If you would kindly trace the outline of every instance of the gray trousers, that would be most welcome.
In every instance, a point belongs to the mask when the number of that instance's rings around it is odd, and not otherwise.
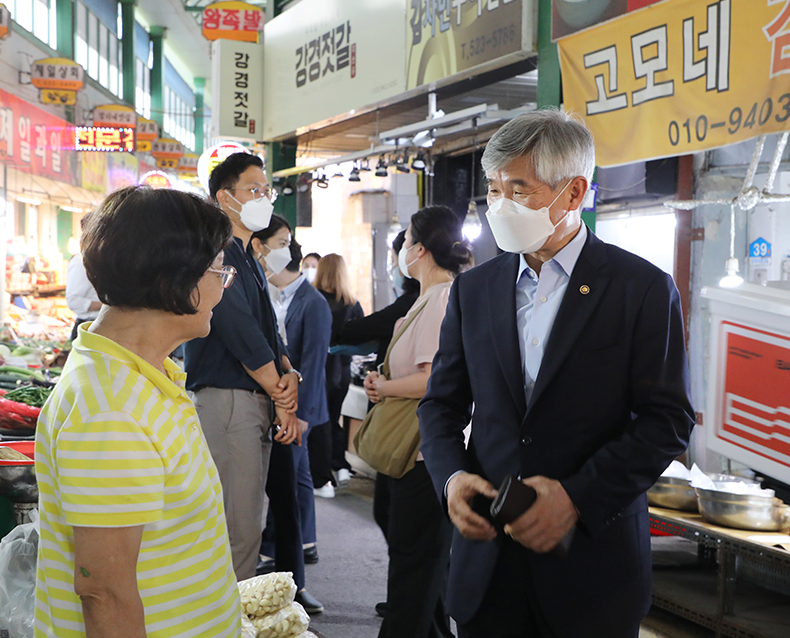
[[[272,445],[269,435],[270,421],[269,398],[264,394],[234,389],[205,388],[194,393],[194,401],[205,437],[220,477],[234,568],[238,581],[255,576],[261,540],[264,492]]]

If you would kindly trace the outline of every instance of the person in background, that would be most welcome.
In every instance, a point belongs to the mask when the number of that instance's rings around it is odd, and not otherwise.
[[[405,240],[406,230],[402,230],[393,241],[390,253],[390,275],[394,288],[399,291],[397,299],[385,308],[362,318],[350,320],[341,327],[338,336],[338,343],[352,345],[362,344],[377,341],[377,357],[375,363],[376,369],[383,362],[393,334],[396,322],[406,315],[420,294],[420,282],[411,277],[404,277],[398,266],[398,255]],[[375,483],[374,510],[374,519],[387,539],[389,526],[389,500],[388,477],[377,472]],[[386,611],[386,601],[376,604],[376,612],[383,617]]]
[[[241,630],[240,600],[233,568],[219,476],[184,383],[185,375],[167,356],[180,342],[208,335],[212,311],[234,279],[234,268],[223,265],[223,252],[233,236],[230,222],[217,208],[198,197],[174,190],[132,186],[111,193],[87,219],[81,242],[86,273],[103,306],[95,322],[81,324],[61,378],[41,412],[36,433],[35,466],[39,486],[40,540],[37,559],[34,632],[36,637],[83,636],[90,638],[161,638],[194,635],[197,626],[202,637],[238,638]]]
[[[444,603],[452,527],[436,498],[425,463],[419,454],[414,467],[400,478],[386,477],[388,502],[388,528],[389,564],[387,588],[387,607],[379,634],[379,638],[443,638],[452,636]],[[434,356],[439,346],[439,333],[454,278],[471,259],[471,252],[463,238],[461,220],[445,206],[432,206],[421,209],[413,215],[399,254],[399,267],[405,276],[420,282],[420,296],[405,317],[396,323],[395,332],[406,320],[411,322],[391,347],[389,357],[390,380],[374,371],[366,377],[364,386],[369,399],[376,404],[384,397],[422,398],[426,390]]]
[[[267,280],[280,334],[288,350],[292,364],[302,371],[303,382],[299,391],[299,408],[296,413],[302,435],[301,445],[283,445],[277,442],[273,444],[266,491],[269,498],[269,507],[260,547],[261,555],[274,556],[274,560],[259,563],[259,574],[272,570],[292,572],[298,589],[296,600],[311,614],[322,613],[324,606],[305,589],[305,562],[317,562],[314,495],[307,448],[307,432],[311,421],[315,424],[317,419],[327,420],[324,368],[331,326],[331,314],[324,298],[300,275],[301,250],[291,235],[291,228],[285,219],[274,214],[267,229],[253,233],[248,250],[258,262]],[[287,249],[288,263],[283,257]]]
[[[76,339],[78,326],[84,322],[93,320],[97,317],[102,305],[97,294],[86,273],[81,252],[77,252],[70,260],[67,267],[66,282],[66,295],[67,305],[75,315],[75,322],[70,339]],[[80,221],[81,227],[84,231],[85,215]]]
[[[302,261],[302,272],[309,284],[313,284],[315,280],[319,261],[320,261],[321,257],[318,253],[313,252],[307,254]]]
[[[350,479],[350,465],[344,456],[348,446],[348,434],[341,425],[341,409],[350,384],[350,371],[351,355],[330,354],[327,358],[326,369],[327,398],[329,414],[329,426],[322,425],[313,429],[311,443],[311,466],[316,496],[332,498],[336,484],[332,471],[337,472],[337,483],[346,484]],[[351,292],[347,267],[342,256],[332,253],[320,259],[314,285],[326,299],[332,312],[332,332],[331,345],[336,345],[340,329],[347,321],[365,316],[361,306]]]
[[[580,211],[595,169],[594,139],[582,121],[558,109],[544,109],[517,116],[497,131],[488,143],[481,160],[488,182],[488,220],[498,246],[506,252],[457,278],[452,290],[427,393],[418,410],[423,452],[437,494],[455,525],[447,603],[462,638],[488,638],[494,626],[500,638],[605,636],[609,638],[635,638],[651,603],[651,550],[646,493],[670,462],[685,451],[694,424],[680,298],[671,277],[645,260],[599,240],[581,220]],[[532,506],[508,525],[497,528],[473,510],[472,502],[493,498],[506,476],[518,477],[538,494]],[[563,559],[549,553],[562,543],[568,554]],[[467,445],[463,434],[471,417],[471,437]]]
[[[271,448],[270,425],[280,425],[274,440],[287,445],[300,437],[297,419],[299,374],[291,365],[285,349],[278,337],[276,319],[258,263],[245,251],[253,232],[268,227],[272,211],[270,188],[259,157],[246,153],[235,153],[214,168],[209,179],[210,195],[232,223],[234,238],[225,252],[225,261],[237,270],[237,282],[214,309],[209,336],[186,343],[185,366],[188,374],[187,389],[193,392],[196,408],[221,479],[235,570],[239,581],[255,576],[261,540],[264,492]]]

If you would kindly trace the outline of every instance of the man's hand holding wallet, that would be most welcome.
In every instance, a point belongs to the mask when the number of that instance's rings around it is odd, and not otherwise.
[[[447,503],[451,520],[465,537],[471,540],[493,540],[497,533],[492,520],[504,525],[504,531],[517,542],[537,553],[551,552],[560,557],[567,553],[574,527],[578,519],[578,512],[559,481],[540,476],[531,477],[521,482],[513,477],[507,477],[498,493],[490,483],[481,477],[473,474],[462,473],[453,477],[447,484]],[[495,499],[490,506],[490,514],[486,510],[489,504],[488,499]]]

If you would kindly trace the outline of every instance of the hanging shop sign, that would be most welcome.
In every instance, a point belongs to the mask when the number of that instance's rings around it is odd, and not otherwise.
[[[242,145],[230,142],[218,144],[207,149],[200,155],[197,166],[197,171],[199,182],[205,191],[209,193],[209,178],[211,173],[215,167],[229,156],[236,153],[251,153],[248,149]]]
[[[72,137],[68,123],[7,92],[0,90],[0,162],[13,164],[15,169],[75,185],[75,173],[72,163],[74,159]]]
[[[696,152],[790,129],[790,0],[669,0],[559,41],[565,107],[582,115],[595,137],[599,166],[609,166]]]
[[[170,177],[165,172],[154,170],[143,174],[140,178],[140,184],[146,185],[156,189],[163,188],[173,188],[173,184]]]
[[[184,147],[181,143],[174,139],[168,138],[159,138],[152,143],[151,155],[156,159],[156,167],[162,169],[173,169],[177,168],[179,161],[184,154]]]
[[[225,39],[238,41],[258,43],[264,23],[264,14],[260,7],[239,1],[234,0],[214,3],[208,6],[202,12],[202,33],[209,40]]]
[[[81,161],[81,185],[84,189],[94,192],[105,193],[107,181],[107,157],[105,153],[96,151],[89,151],[78,154]]]
[[[127,153],[112,153],[107,155],[106,159],[107,165],[107,191],[111,192],[123,187],[133,185],[138,183],[139,162],[135,155]]]
[[[434,0],[418,0],[409,3],[406,18],[406,58],[407,90],[438,81],[483,65],[490,69],[505,65],[535,52],[536,14],[534,0],[499,0],[471,2],[438,2]]]
[[[264,75],[263,66],[263,44],[250,43],[227,40],[218,40],[212,43],[212,76],[218,86],[212,90],[212,133],[214,137],[248,140],[260,140],[262,135]]]
[[[136,128],[138,118],[134,109],[128,106],[117,104],[110,104],[96,107],[93,114],[93,124],[97,127],[115,127]]]
[[[10,29],[10,12],[4,4],[0,4],[0,40],[4,39],[9,35]]]
[[[406,40],[406,1],[399,0],[302,0],[266,24],[264,31],[266,54],[264,61],[264,122],[263,139],[268,140],[289,135],[299,129],[403,93],[405,88],[404,44]]]
[[[137,151],[142,152],[151,152],[152,142],[159,137],[159,126],[157,122],[140,117],[138,117],[136,130],[137,136]]]
[[[193,180],[197,179],[199,157],[197,154],[187,153],[180,159],[178,166],[178,178],[185,180]]]
[[[656,3],[663,0],[552,0],[552,39],[555,40],[618,17],[624,14]]]
[[[135,148],[134,128],[94,127],[74,127],[74,146],[76,151],[129,152],[134,152]]]
[[[76,92],[83,87],[83,68],[75,62],[66,58],[47,58],[33,62],[30,67],[31,83],[40,90],[40,99],[43,104],[74,105],[76,101]]]

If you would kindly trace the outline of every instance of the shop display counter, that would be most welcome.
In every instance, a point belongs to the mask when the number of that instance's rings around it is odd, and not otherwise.
[[[700,515],[661,508],[651,507],[649,511],[651,530],[669,535],[673,538],[658,537],[654,545],[653,604],[714,631],[716,637],[749,638],[787,638],[790,634],[790,535],[786,532],[758,532],[725,528],[705,522]],[[668,565],[661,562],[667,555],[671,557]]]

